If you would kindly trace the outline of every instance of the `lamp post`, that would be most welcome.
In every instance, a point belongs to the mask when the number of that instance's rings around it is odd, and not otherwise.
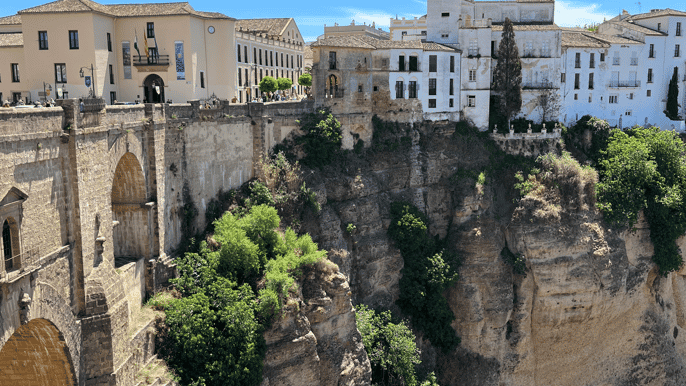
[[[89,70],[90,70],[91,74],[91,94],[93,98],[95,98],[94,83],[94,71],[93,64],[91,64],[90,67],[81,67],[79,73],[80,77],[84,79],[84,69]]]
[[[252,84],[251,80],[252,78],[250,75],[252,75],[252,72],[253,70],[257,75],[257,64],[256,62],[251,66],[251,71],[247,80],[248,84],[248,91],[251,98],[252,96]],[[246,103],[248,102],[247,100]]]

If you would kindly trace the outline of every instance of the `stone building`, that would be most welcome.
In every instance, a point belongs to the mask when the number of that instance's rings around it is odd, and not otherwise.
[[[457,98],[460,94],[460,51],[444,45],[414,41],[387,41],[361,36],[339,36],[320,40],[312,44],[313,54],[313,92],[317,105],[328,106],[335,112],[343,114],[374,114],[394,120],[418,121],[423,120],[459,120],[460,110]]]
[[[303,94],[303,87],[298,84],[298,78],[303,73],[304,65],[303,59],[304,41],[293,18],[274,18],[272,19],[245,19],[236,21],[236,49],[238,96],[239,102],[245,102],[261,94],[258,88],[259,82],[266,76],[292,79],[293,85],[291,89],[284,92],[286,96]]]
[[[111,103],[115,101],[183,101],[208,98],[212,95],[226,99],[235,95],[235,65],[233,49],[235,19],[219,13],[195,11],[188,3],[102,5],[90,0],[60,0],[24,10],[15,15],[0,19],[0,77],[0,94],[3,99],[33,101],[55,98],[85,97],[93,94]]]
[[[405,19],[405,16],[401,19],[396,18],[390,20],[390,31],[391,39],[400,41],[415,40],[425,40],[427,36],[426,14],[418,18],[414,16],[414,19]]]
[[[350,25],[341,26],[336,23],[334,26],[324,26],[324,35],[319,36],[317,40],[339,36],[365,36],[375,38],[381,40],[390,40],[390,34],[381,28],[376,28],[375,23],[368,25],[365,23],[361,24],[356,24],[354,20],[352,20]]]

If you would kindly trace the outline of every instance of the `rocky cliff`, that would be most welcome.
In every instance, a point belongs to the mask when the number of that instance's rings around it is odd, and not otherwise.
[[[351,156],[322,173],[312,174],[307,184],[317,190],[323,208],[318,218],[304,225],[349,281],[353,302],[400,311],[395,305],[403,260],[385,233],[390,222],[389,203],[399,200],[411,201],[429,216],[431,233],[447,238],[449,245],[461,255],[460,281],[445,293],[456,318],[452,325],[463,342],[450,354],[443,354],[419,337],[425,367],[437,369],[442,385],[669,385],[686,384],[683,376],[686,351],[686,301],[685,271],[659,277],[651,260],[652,249],[646,224],[640,223],[635,232],[609,229],[591,203],[560,197],[556,203],[529,199],[515,200],[513,169],[501,164],[509,162],[486,137],[474,134],[454,135],[449,127],[424,126],[400,132],[406,143],[394,151],[370,151],[363,157]],[[527,275],[516,275],[499,255],[505,247],[527,258]],[[487,171],[486,184],[478,185],[465,171]],[[304,307],[297,315],[312,315]],[[355,226],[351,233],[347,231],[349,223]],[[560,148],[555,144],[548,143],[547,148]],[[309,331],[303,327],[301,337]]]

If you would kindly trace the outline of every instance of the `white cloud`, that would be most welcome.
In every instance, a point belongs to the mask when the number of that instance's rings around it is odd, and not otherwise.
[[[591,3],[587,4],[575,3],[568,1],[557,0],[555,3],[555,23],[561,26],[582,26],[603,22],[604,19],[609,19],[615,16],[603,11],[599,10],[600,4]]]

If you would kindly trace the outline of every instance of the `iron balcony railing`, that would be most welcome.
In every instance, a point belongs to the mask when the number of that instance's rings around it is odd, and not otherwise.
[[[624,81],[616,80],[611,80],[609,84],[610,89],[611,88],[633,88],[640,87],[641,82],[639,81],[641,80],[628,80]]]
[[[169,55],[151,55],[149,56],[136,56],[132,57],[134,66],[162,65],[167,66],[170,64],[170,59]]]
[[[479,55],[480,51],[479,48],[469,48],[468,51],[468,55],[471,56],[475,56]]]

